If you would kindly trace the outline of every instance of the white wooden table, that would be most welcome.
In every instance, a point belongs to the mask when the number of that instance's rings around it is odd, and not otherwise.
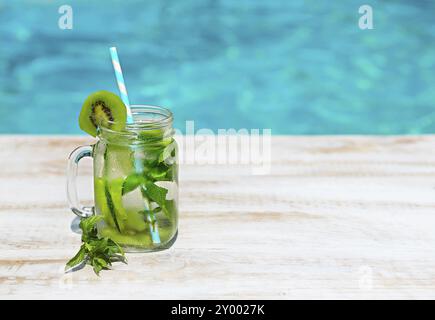
[[[70,227],[73,216],[66,203],[65,188],[66,157],[73,148],[91,140],[85,137],[56,137],[2,136],[0,140],[0,298],[136,298],[140,299],[227,298],[243,299],[340,298],[435,298],[435,137],[274,137],[272,147],[272,172],[265,176],[255,176],[237,166],[207,165],[202,166],[184,165],[180,167],[180,220],[178,240],[171,249],[157,253],[128,255],[129,265],[116,264],[113,271],[104,271],[98,278],[89,267],[75,273],[64,275],[63,266],[80,246],[80,235],[72,232]],[[91,164],[90,160],[81,165],[80,196],[91,203]]]

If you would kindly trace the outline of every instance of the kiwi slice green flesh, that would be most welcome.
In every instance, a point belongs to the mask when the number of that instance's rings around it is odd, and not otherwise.
[[[99,91],[90,95],[83,104],[79,117],[79,126],[84,131],[95,137],[97,134],[97,127],[104,127],[116,131],[120,131],[124,130],[126,124],[127,112],[125,104],[122,101],[118,95],[108,91]]]

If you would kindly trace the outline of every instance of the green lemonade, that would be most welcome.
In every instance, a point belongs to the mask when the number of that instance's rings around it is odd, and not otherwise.
[[[98,232],[100,236],[110,238],[128,250],[151,251],[170,247],[177,237],[178,166],[176,160],[177,145],[172,137],[165,137],[163,130],[155,129],[139,132],[136,136],[134,144],[130,139],[101,134],[106,139],[101,139],[94,147],[94,192],[96,215],[103,215],[103,223],[98,224]]]

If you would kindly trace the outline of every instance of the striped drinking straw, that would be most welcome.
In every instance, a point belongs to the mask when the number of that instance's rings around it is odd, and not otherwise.
[[[132,115],[126,87],[123,75],[121,66],[119,60],[116,47],[110,47],[110,52],[117,82],[121,97],[122,100],[126,106],[127,112],[127,123],[133,123],[133,119]]]
[[[123,101],[126,107],[127,113],[127,123],[131,125],[134,121],[131,110],[126,87],[116,47],[111,47],[110,51],[112,62],[114,69],[116,78],[122,101]],[[150,231],[153,243],[157,244],[161,243],[158,229],[158,225],[153,212],[151,210],[150,204],[148,200],[148,208],[146,208],[148,211],[147,219],[150,224]],[[143,171],[139,153],[135,148],[133,148],[134,158],[134,163],[135,169],[137,173],[141,173]]]

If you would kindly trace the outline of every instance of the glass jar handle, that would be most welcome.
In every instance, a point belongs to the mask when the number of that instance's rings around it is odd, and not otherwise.
[[[68,159],[67,178],[67,196],[70,207],[73,213],[82,218],[88,217],[94,214],[94,207],[82,207],[78,198],[77,190],[76,181],[78,170],[78,164],[81,159],[85,157],[92,157],[93,150],[93,146],[80,146],[73,151],[70,155]]]

